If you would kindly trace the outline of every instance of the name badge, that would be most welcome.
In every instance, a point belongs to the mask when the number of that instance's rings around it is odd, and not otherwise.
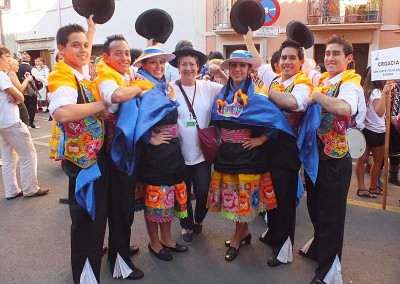
[[[185,124],[187,128],[188,127],[195,127],[196,126],[196,122],[193,120],[187,120]]]

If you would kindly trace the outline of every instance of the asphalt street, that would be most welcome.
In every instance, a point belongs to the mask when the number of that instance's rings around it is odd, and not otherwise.
[[[48,114],[40,113],[35,124],[42,127],[38,129],[30,129],[38,155],[38,176],[40,186],[50,189],[50,193],[45,197],[31,198],[22,197],[12,200],[5,200],[2,178],[0,173],[0,284],[72,283],[72,275],[70,265],[70,244],[69,240],[70,222],[68,205],[59,204],[58,199],[67,195],[67,179],[58,162],[48,159],[51,123],[47,121]],[[189,245],[189,253],[173,254],[174,258],[171,262],[164,262],[154,257],[147,249],[148,239],[142,211],[136,214],[130,243],[140,246],[140,253],[133,257],[134,264],[144,271],[145,277],[135,283],[259,283],[272,284],[283,283],[292,284],[309,283],[313,277],[316,266],[314,262],[299,255],[298,251],[312,236],[312,226],[308,216],[305,197],[304,196],[297,210],[297,223],[294,247],[294,259],[292,263],[273,268],[267,267],[267,260],[271,253],[271,249],[257,239],[267,226],[260,216],[250,224],[253,238],[250,245],[241,248],[237,259],[229,263],[224,260],[225,248],[224,241],[229,239],[234,229],[234,223],[217,214],[209,213],[205,221],[203,233],[195,237],[193,244]],[[387,211],[381,209],[382,196],[376,199],[362,198],[356,195],[357,184],[353,173],[352,185],[349,191],[342,263],[343,283],[379,283],[396,284],[400,283],[400,187],[388,185]],[[105,256],[102,264],[101,283],[121,283],[122,280],[113,279]],[[173,221],[173,237],[180,242],[180,227],[178,221]],[[367,185],[369,180],[366,174]]]

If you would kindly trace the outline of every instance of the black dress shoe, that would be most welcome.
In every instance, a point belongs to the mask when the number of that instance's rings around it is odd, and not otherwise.
[[[318,261],[316,256],[310,253],[311,252],[305,253],[301,250],[299,250],[299,254],[304,257],[311,259],[315,261]]]
[[[310,284],[326,284],[326,282],[325,282],[318,277],[316,277],[318,276],[314,277],[312,281],[311,280]]]
[[[241,246],[245,244],[245,245],[247,245],[251,243],[251,234],[250,232],[247,236],[242,239],[241,240],[239,245]],[[225,242],[225,246],[228,247],[230,246],[231,242],[230,240],[226,241]],[[243,242],[244,244],[242,244]]]
[[[267,232],[264,236],[260,236],[259,239],[260,241],[269,246],[272,246],[271,235]]]
[[[45,195],[49,192],[49,189],[46,189],[40,188],[37,192],[32,195],[26,196],[27,197],[37,197]]]
[[[148,248],[150,252],[156,256],[158,258],[165,261],[171,261],[173,258],[171,254],[164,248],[163,248],[158,252],[154,251],[150,244],[148,244]]]
[[[129,249],[129,256],[132,256],[138,253],[139,251],[139,247],[137,246],[130,246]]]
[[[17,195],[10,197],[6,197],[7,200],[11,200],[22,196],[23,194],[23,193],[21,190]]]
[[[234,260],[237,256],[239,251],[240,245],[238,249],[234,248],[236,247],[229,246],[228,250],[226,251],[225,258],[226,261],[230,261]]]
[[[135,280],[140,279],[144,277],[144,275],[143,271],[138,268],[134,266],[132,270],[132,271],[127,278],[124,279]]]
[[[163,247],[176,252],[186,252],[188,251],[188,247],[183,245],[181,245],[177,243],[176,243],[175,247],[170,247],[163,244],[162,243]]]
[[[102,257],[107,254],[108,250],[108,247],[107,246],[103,246],[102,251]]]
[[[67,197],[63,197],[59,199],[59,203],[62,204],[69,204],[69,198]]]
[[[274,267],[278,266],[282,264],[282,262],[278,260],[276,256],[273,254],[272,254],[269,259],[267,263],[269,265],[267,266]]]

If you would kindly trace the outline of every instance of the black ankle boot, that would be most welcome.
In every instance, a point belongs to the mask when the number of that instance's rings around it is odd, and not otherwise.
[[[388,181],[393,184],[395,185],[400,186],[399,175],[398,171],[395,171],[389,170],[389,176]]]

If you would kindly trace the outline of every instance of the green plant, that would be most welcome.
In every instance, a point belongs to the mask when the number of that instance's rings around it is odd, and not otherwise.
[[[367,3],[367,10],[370,11],[378,11],[382,8],[383,4],[383,0],[368,0]]]

